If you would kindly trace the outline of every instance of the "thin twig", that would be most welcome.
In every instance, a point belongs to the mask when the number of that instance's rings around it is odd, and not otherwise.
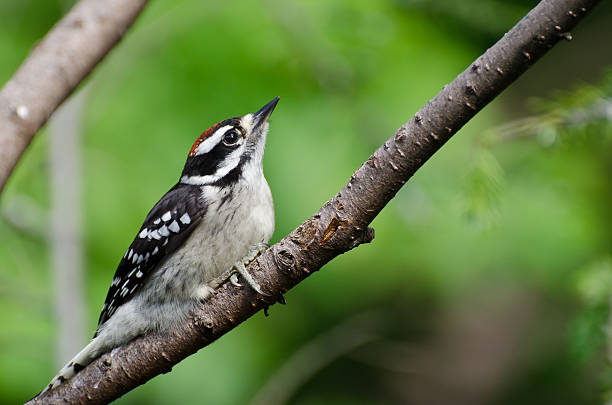
[[[315,375],[334,361],[369,343],[381,339],[375,332],[376,328],[381,326],[379,321],[383,316],[380,312],[370,311],[353,316],[321,334],[305,344],[286,360],[260,389],[250,402],[250,405],[282,405],[289,402],[298,390],[302,386]]]
[[[34,238],[40,239],[46,242],[50,239],[48,228],[49,220],[49,215],[46,209],[42,207],[30,197],[25,195],[13,195],[12,198],[5,201],[0,206],[0,218],[17,231]]]

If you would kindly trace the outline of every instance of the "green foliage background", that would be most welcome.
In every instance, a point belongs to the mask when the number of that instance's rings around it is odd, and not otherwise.
[[[517,403],[594,404],[604,401],[610,383],[605,332],[612,280],[612,128],[612,85],[610,43],[612,32],[611,4],[602,5],[575,30],[573,43],[563,43],[474,119],[414,176],[374,222],[376,240],[336,259],[287,295],[288,306],[273,306],[267,319],[260,313],[216,343],[117,401],[124,404],[187,403],[247,404],[295,352],[311,346],[323,362],[287,393],[290,404]],[[526,13],[536,2],[487,0],[287,1],[276,0],[213,2],[182,0],[152,2],[125,39],[88,78],[82,142],[88,326],[92,333],[114,269],[149,208],[176,182],[190,144],[204,129],[225,118],[253,111],[277,95],[281,100],[272,118],[264,169],[273,192],[277,214],[276,241],[300,224],[346,183],[352,172],[409,117]],[[4,217],[0,231],[0,401],[13,404],[31,397],[54,375],[54,323],[50,268],[46,242],[34,234],[16,229]],[[66,0],[22,1],[0,0],[0,78],[5,82],[28,54],[30,48],[74,3]],[[0,200],[0,206],[26,199],[48,209],[47,138],[43,129],[24,156]],[[347,353],[336,353],[325,337],[329,330],[338,330],[340,343],[364,332],[372,339]],[[312,367],[313,360],[291,362],[286,378]]]

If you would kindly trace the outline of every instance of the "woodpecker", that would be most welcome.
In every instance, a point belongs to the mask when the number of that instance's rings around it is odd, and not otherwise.
[[[73,376],[99,356],[130,341],[136,337],[154,331],[169,331],[178,326],[200,302],[205,301],[219,284],[228,279],[238,286],[238,272],[253,289],[262,294],[261,289],[244,268],[265,248],[274,231],[274,211],[271,193],[263,172],[263,159],[269,118],[278,101],[278,96],[256,112],[222,121],[203,132],[192,146],[178,182],[155,204],[117,267],[104,303],[94,337],[53,379],[44,391],[51,389]]]

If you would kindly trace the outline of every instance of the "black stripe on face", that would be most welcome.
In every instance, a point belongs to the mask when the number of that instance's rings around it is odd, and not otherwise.
[[[250,161],[253,151],[247,146],[243,153],[237,166],[230,171],[224,176],[211,184],[220,187],[225,187],[229,185],[238,181],[242,173],[242,169],[247,162]]]
[[[223,140],[221,138],[218,144],[213,147],[210,151],[204,154],[193,156],[189,155],[186,162],[181,176],[198,176],[213,175],[230,153],[240,146],[239,144],[227,146],[223,144]],[[244,129],[241,128],[240,123],[240,118],[236,117],[222,121],[216,127],[221,128],[228,125],[239,130],[244,134]]]
[[[212,185],[220,187],[225,187],[238,181],[242,172],[243,161],[242,158],[237,167],[233,169],[226,175],[213,183]],[[222,201],[223,204],[226,201]]]
[[[188,157],[183,171],[182,176],[197,176],[214,175],[222,163],[228,156],[231,153],[241,145],[226,146],[221,142],[210,151],[208,153],[195,156]]]

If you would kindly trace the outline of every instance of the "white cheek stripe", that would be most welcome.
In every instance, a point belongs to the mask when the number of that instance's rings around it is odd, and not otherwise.
[[[224,164],[218,168],[214,175],[194,176],[183,176],[180,181],[185,184],[196,185],[202,185],[214,183],[229,173],[233,169],[238,166],[244,147],[240,147],[229,154],[223,162]]]
[[[215,146],[218,144],[221,138],[228,130],[233,127],[229,125],[225,125],[215,131],[213,135],[212,135],[207,138],[201,143],[198,146],[195,150],[195,156],[207,153]]]

